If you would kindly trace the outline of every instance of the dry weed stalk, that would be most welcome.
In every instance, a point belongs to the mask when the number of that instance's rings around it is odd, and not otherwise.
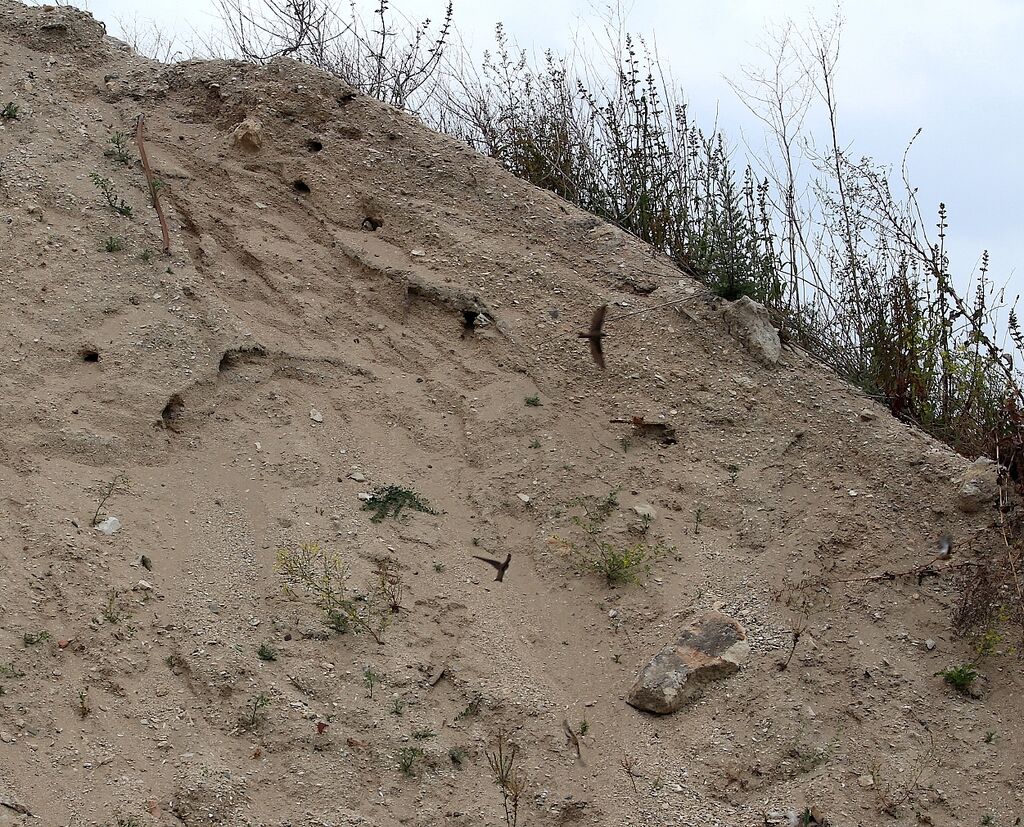
[[[496,746],[493,752],[485,752],[494,781],[501,791],[506,827],[516,827],[518,820],[518,814],[521,795],[525,791],[526,779],[522,771],[515,766],[518,751],[516,745],[511,743],[506,744],[504,733],[499,730]]]
[[[934,735],[928,730],[929,745],[919,758],[910,781],[903,785],[887,781],[883,788],[879,783],[881,768],[880,763],[876,762],[871,766],[871,774],[875,784],[874,788],[876,805],[879,811],[894,817],[898,815],[899,808],[906,804],[919,789],[921,780],[925,771],[931,763],[934,757],[935,746]]]
[[[624,753],[620,762],[623,769],[633,788],[634,794],[638,794],[638,789],[636,783],[636,779],[642,777],[642,774],[637,771],[638,762],[636,758]]]

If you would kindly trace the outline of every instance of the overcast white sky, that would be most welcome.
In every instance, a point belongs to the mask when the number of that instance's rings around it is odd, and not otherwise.
[[[983,248],[991,251],[993,277],[1000,283],[1009,279],[1012,293],[1024,292],[1024,170],[1019,155],[1024,115],[1024,0],[849,0],[841,5],[845,20],[838,79],[841,130],[854,152],[897,163],[917,127],[925,129],[912,152],[910,169],[927,216],[942,199],[948,204],[954,270],[964,275],[972,270]],[[835,0],[634,0],[628,4],[628,29],[656,39],[659,51],[705,129],[716,117],[725,132],[738,142],[741,130],[752,145],[764,139],[723,78],[739,78],[741,66],[764,62],[757,46],[768,23],[790,17],[802,22],[812,12],[825,19],[835,10]],[[465,41],[478,50],[491,45],[494,24],[500,20],[520,45],[537,50],[568,48],[576,28],[596,25],[595,0],[455,0],[455,21]],[[213,0],[81,0],[116,36],[118,19],[154,20],[171,31],[208,31],[219,23]],[[391,0],[391,6],[414,18],[441,17],[445,0]],[[356,0],[361,7],[373,6],[372,0]]]

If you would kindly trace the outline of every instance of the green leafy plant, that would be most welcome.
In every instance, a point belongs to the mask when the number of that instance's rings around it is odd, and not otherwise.
[[[112,134],[108,139],[109,148],[103,152],[105,156],[125,165],[129,165],[133,160],[128,150],[129,144],[129,140],[125,133],[119,131]]]
[[[49,632],[45,631],[41,631],[33,633],[25,633],[23,636],[23,642],[26,647],[36,645],[50,640],[51,636]]]
[[[970,664],[963,664],[943,670],[936,673],[937,676],[941,676],[946,683],[962,694],[969,694],[975,681],[979,676],[977,670]]]
[[[372,595],[349,595],[346,584],[351,572],[339,554],[322,550],[317,543],[306,543],[295,549],[279,549],[275,569],[288,580],[283,590],[289,595],[296,596],[295,587],[301,588],[324,614],[327,625],[341,633],[353,629],[366,632],[379,644],[383,642],[381,635],[385,625],[385,619],[378,610]]]
[[[122,199],[118,197],[115,187],[111,179],[102,176],[95,172],[90,174],[90,178],[95,186],[99,191],[110,208],[120,215],[127,217],[131,217],[133,213],[132,208]]]
[[[538,394],[534,394],[526,397],[524,401],[526,406],[531,407],[539,407],[543,405],[543,404]]]
[[[415,776],[414,768],[417,761],[424,755],[424,751],[420,748],[414,747],[403,747],[398,754],[398,767],[404,775],[411,777]]]
[[[152,259],[153,255],[152,251],[145,249],[139,255],[140,260],[144,263],[150,263]]]
[[[445,564],[441,562],[434,562],[433,567],[434,571],[438,573],[443,573],[445,570]]]
[[[372,699],[374,688],[377,684],[382,682],[382,676],[369,667],[365,667],[363,673],[363,682],[367,689],[367,694]]]
[[[277,660],[277,654],[276,650],[266,643],[261,643],[257,651],[257,656],[260,660],[268,662]]]
[[[641,574],[649,572],[651,564],[664,556],[670,549],[665,545],[639,542],[628,545],[620,545],[598,538],[593,538],[585,546],[557,537],[552,539],[581,567],[603,577],[608,585],[612,587],[636,582]]]
[[[271,704],[271,699],[264,694],[260,692],[253,700],[251,711],[249,712],[248,725],[255,728],[259,720],[259,715],[261,711]]]
[[[391,710],[392,714],[399,716],[403,714],[405,706],[404,700],[396,696],[393,700]]]
[[[437,733],[427,726],[414,730],[411,734],[414,739],[421,740],[431,739],[436,737]]]
[[[379,523],[389,517],[399,519],[402,512],[406,509],[422,513],[437,514],[422,497],[412,490],[394,485],[390,485],[376,489],[363,504],[362,509],[375,512],[371,517],[371,522]]]
[[[109,236],[104,243],[104,250],[108,253],[115,253],[123,250],[123,243],[120,238],[113,236]]]
[[[586,736],[589,730],[589,723],[586,718],[583,718],[579,724],[577,731],[579,736]]]
[[[0,119],[9,121],[18,119],[19,115],[19,106],[13,102],[8,102],[0,111]]]

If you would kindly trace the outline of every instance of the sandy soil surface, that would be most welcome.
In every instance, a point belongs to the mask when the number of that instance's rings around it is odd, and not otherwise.
[[[164,66],[135,56],[84,13],[0,0],[0,106],[14,101],[18,117],[0,120],[0,688],[0,825],[506,825],[487,755],[501,738],[516,747],[520,825],[754,825],[790,823],[810,807],[831,825],[1018,825],[1024,812],[1020,668],[1005,641],[979,663],[975,696],[954,692],[936,672],[978,658],[975,641],[953,633],[960,569],[941,563],[934,578],[867,579],[924,565],[944,532],[969,556],[998,549],[994,508],[968,517],[956,509],[957,480],[967,461],[892,417],[801,352],[787,348],[778,367],[764,368],[727,332],[719,305],[647,245],[506,174],[492,161],[318,72],[285,60],[258,68],[228,61]],[[748,663],[681,712],[657,718],[624,702],[639,669],[697,615],[714,607],[742,622],[752,650]],[[289,594],[274,561],[307,545],[348,566],[343,603],[372,629],[333,630],[300,584]],[[633,582],[611,587],[585,564],[602,542],[614,550],[643,544],[655,557]],[[373,522],[364,497],[391,484],[417,493],[430,508]],[[166,256],[133,138],[139,114],[172,235]],[[610,303],[603,373],[575,334],[603,302]],[[674,445],[642,436],[627,422],[634,416],[675,426]],[[615,322],[614,316],[688,295],[684,305]],[[514,557],[502,583],[476,555],[501,559]],[[122,527],[108,536],[91,523],[116,516]],[[109,140],[127,135],[124,162]]]

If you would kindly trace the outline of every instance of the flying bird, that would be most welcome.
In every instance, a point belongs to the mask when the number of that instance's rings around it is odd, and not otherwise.
[[[608,306],[607,304],[603,304],[594,311],[588,331],[578,333],[578,337],[587,339],[592,358],[599,369],[604,370],[605,364],[602,347],[603,327]]]
[[[473,555],[474,559],[485,562],[493,566],[497,571],[496,582],[502,582],[506,572],[510,564],[512,557],[510,552],[503,562],[498,560],[475,555]]]

